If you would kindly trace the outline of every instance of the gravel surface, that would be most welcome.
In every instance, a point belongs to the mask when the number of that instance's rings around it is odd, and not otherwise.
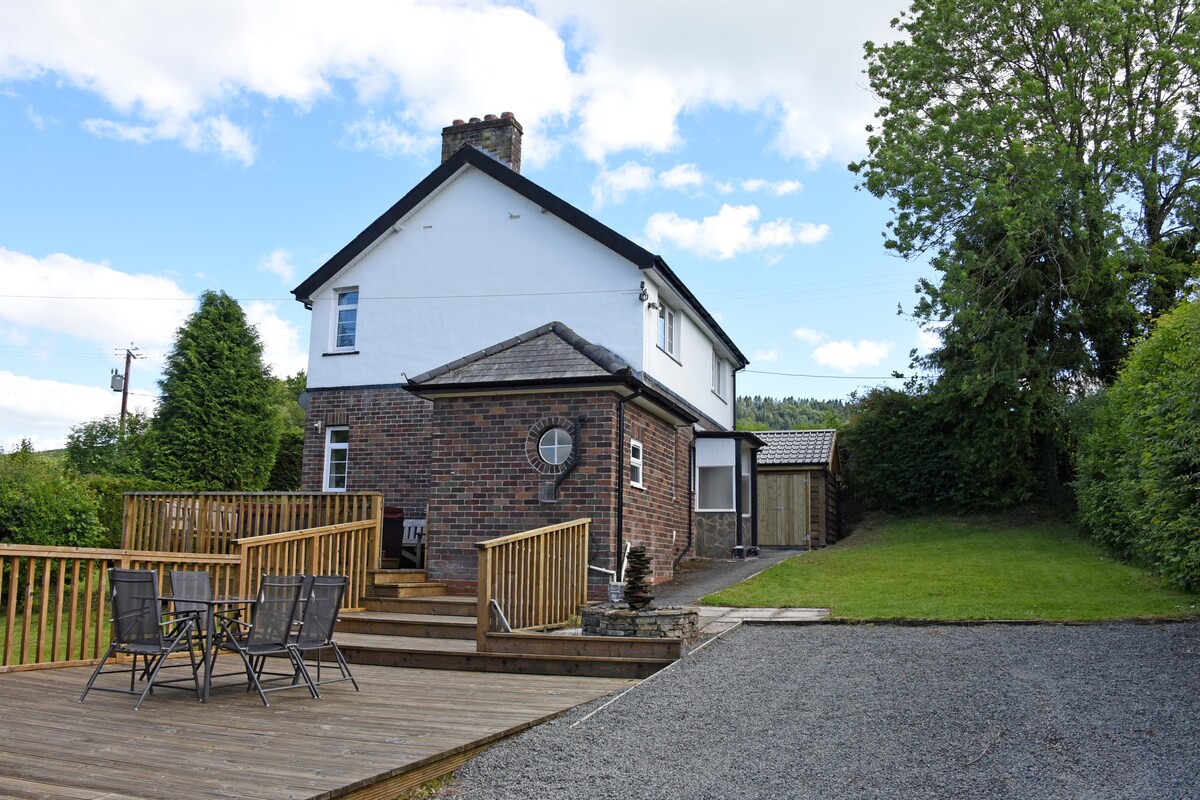
[[[598,701],[492,748],[462,768],[459,782],[441,795],[460,799],[631,800],[671,798],[887,798],[1013,798],[1103,800],[1110,798],[1200,798],[1200,623],[1154,625],[1036,626],[742,626],[641,685],[577,726],[570,726],[609,700]]]

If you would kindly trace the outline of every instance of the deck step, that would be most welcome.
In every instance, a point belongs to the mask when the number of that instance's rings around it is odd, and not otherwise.
[[[429,669],[599,677],[644,678],[673,663],[673,659],[644,659],[498,653],[477,653],[474,640],[385,636],[355,633],[341,633],[340,628],[336,640],[350,663]]]
[[[423,613],[406,613],[367,611],[340,614],[337,629],[340,633],[368,634],[395,637],[412,637],[446,639],[475,639],[477,621],[472,617]]]
[[[409,614],[429,614],[475,618],[477,603],[475,596],[442,595],[438,596],[399,598],[367,597],[362,603],[367,611]]]
[[[378,569],[368,570],[373,585],[389,585],[409,583],[422,583],[427,581],[426,571],[422,569],[395,569]]]
[[[376,584],[368,589],[368,598],[409,598],[439,596],[445,595],[447,588],[446,584],[435,582],[422,581],[415,582]]]

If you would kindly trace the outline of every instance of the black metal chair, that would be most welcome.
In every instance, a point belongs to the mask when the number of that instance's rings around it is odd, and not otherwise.
[[[205,571],[170,570],[168,574],[172,595],[176,598],[183,597],[198,600],[212,600],[212,589],[210,575]],[[188,648],[194,650],[197,642],[202,643],[207,641],[207,633],[205,629],[208,610],[207,604],[203,602],[191,602],[176,599],[171,602],[175,613],[182,615],[190,614],[195,616],[197,620],[195,630],[188,633]]]
[[[192,681],[199,700],[201,694],[194,651],[187,645],[196,627],[196,614],[163,613],[157,571],[112,568],[108,570],[113,616],[113,640],[107,652],[92,674],[79,700],[82,703],[92,689],[140,696],[134,710],[139,709],[147,694],[151,693],[156,678],[168,655],[187,650],[191,659]],[[94,685],[101,674],[123,673],[127,668],[104,670],[106,663],[116,653],[132,656],[129,667],[130,685],[128,690]],[[135,688],[139,677],[139,657],[141,661],[141,678],[146,684],[140,692]]]
[[[333,634],[349,579],[344,576],[313,576],[310,595],[304,610],[299,630],[292,638],[290,646],[298,652],[302,663],[309,653],[316,653],[316,677],[313,686],[350,680],[356,691],[361,691],[339,647],[333,639]],[[321,676],[321,653],[325,650],[332,650],[341,677],[324,681]]]
[[[214,644],[215,651],[226,650],[235,652],[241,657],[247,677],[247,690],[253,688],[257,690],[265,706],[270,706],[265,693],[304,685],[316,699],[319,695],[308,674],[302,659],[290,644],[296,612],[305,576],[273,576],[263,575],[249,623],[227,614],[216,615],[220,631]],[[266,657],[285,654],[290,660],[294,671],[281,675],[293,679],[289,685],[264,688],[261,676],[277,674],[263,672]]]

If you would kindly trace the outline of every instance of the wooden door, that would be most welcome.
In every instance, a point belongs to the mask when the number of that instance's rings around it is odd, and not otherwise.
[[[760,546],[804,546],[808,543],[805,537],[808,532],[809,511],[808,507],[809,489],[809,477],[807,473],[776,473],[758,472],[758,541]]]

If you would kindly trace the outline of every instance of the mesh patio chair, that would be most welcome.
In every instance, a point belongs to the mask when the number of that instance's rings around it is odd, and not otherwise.
[[[170,570],[168,574],[172,596],[177,597],[193,598],[197,600],[210,600],[212,596],[211,579],[207,571]],[[197,642],[202,643],[207,640],[206,621],[208,606],[202,602],[190,602],[182,600],[172,600],[172,607],[175,613],[182,615],[190,614],[196,617],[195,629],[188,632],[187,641],[189,649],[194,649]]]
[[[310,596],[306,605],[299,630],[292,639],[291,646],[299,655],[303,663],[309,653],[316,653],[316,675],[313,686],[350,680],[356,691],[361,691],[339,647],[333,639],[333,634],[349,579],[344,576],[313,576]],[[341,677],[324,681],[321,676],[321,651],[332,650]]]
[[[294,620],[305,576],[265,576],[261,579],[258,595],[253,607],[249,623],[226,614],[217,614],[219,630],[214,646],[216,651],[225,650],[235,652],[241,657],[247,678],[247,691],[251,688],[257,690],[265,706],[269,706],[266,692],[305,686],[315,699],[319,696],[298,653],[290,645]],[[279,676],[291,678],[290,685],[263,687],[262,675],[277,675],[263,672],[266,657],[285,654],[290,660],[294,671]]]
[[[191,659],[192,681],[199,700],[201,694],[194,652],[188,646],[189,636],[195,632],[196,618],[194,614],[180,615],[173,612],[163,613],[156,570],[135,570],[112,568],[108,570],[113,616],[113,640],[107,652],[92,674],[78,702],[82,702],[92,689],[140,696],[134,710],[139,709],[147,694],[151,693],[156,679],[168,655],[187,650]],[[126,672],[124,664],[118,669],[103,669],[110,658],[117,653],[132,656],[128,669],[130,682],[129,689],[120,689],[94,685],[99,675]],[[146,684],[140,693],[136,687],[139,676],[139,657],[141,661],[141,679]]]

